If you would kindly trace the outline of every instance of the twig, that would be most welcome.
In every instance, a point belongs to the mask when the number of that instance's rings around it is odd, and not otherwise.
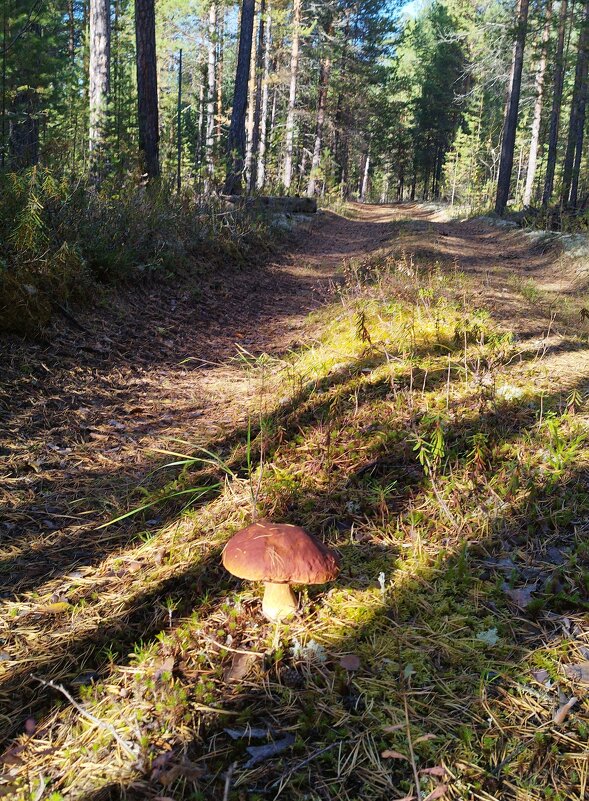
[[[245,650],[246,649],[237,649],[223,644],[205,635],[201,635],[206,641],[225,650],[233,653],[246,655],[250,656],[254,656],[260,658],[264,658],[265,654],[257,652]]]
[[[225,778],[224,790],[223,797],[223,801],[228,801],[231,784],[232,775],[234,771],[235,767],[237,763],[233,762],[229,767],[226,773]]]
[[[416,797],[417,801],[421,801],[420,781],[415,759],[411,736],[407,699],[406,693],[403,694],[405,716],[407,737],[411,762],[416,788]]]
[[[100,728],[111,734],[121,748],[136,761],[139,756],[137,750],[123,739],[110,724],[103,721],[93,715],[80,705],[64,687],[51,680],[47,681],[31,673],[31,677],[46,687],[49,687],[61,693],[81,715],[93,723]]]

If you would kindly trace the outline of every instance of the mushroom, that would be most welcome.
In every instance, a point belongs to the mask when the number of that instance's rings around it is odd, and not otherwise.
[[[290,584],[320,584],[335,579],[339,572],[339,560],[336,554],[300,527],[288,524],[275,524],[267,520],[261,520],[237,532],[226,545],[222,557],[224,567],[232,574],[243,579],[264,582],[265,586],[262,608],[266,617],[273,621],[279,621],[293,614],[297,607],[297,599],[291,589]]]

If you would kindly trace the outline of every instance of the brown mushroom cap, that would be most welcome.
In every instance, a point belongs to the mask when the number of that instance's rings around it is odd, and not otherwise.
[[[320,584],[333,580],[339,573],[339,560],[336,555],[322,543],[299,527],[287,524],[275,524],[269,521],[261,520],[236,533],[223,550],[223,565],[231,573],[237,577],[250,580],[277,583],[312,584]]]

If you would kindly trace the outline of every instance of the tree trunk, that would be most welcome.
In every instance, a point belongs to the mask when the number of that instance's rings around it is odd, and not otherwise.
[[[258,165],[258,157],[260,138],[260,127],[262,108],[262,83],[264,71],[265,41],[265,24],[266,4],[265,0],[260,0],[260,11],[258,27],[258,37],[256,53],[255,74],[255,85],[254,92],[255,96],[253,120],[251,139],[251,148],[250,167],[248,191],[253,191],[257,184]]]
[[[370,154],[369,150],[366,154],[364,163],[364,167],[361,184],[360,197],[360,202],[365,203],[368,190],[369,177],[370,163]]]
[[[552,0],[547,0],[546,15],[542,38],[541,52],[535,79],[535,89],[536,93],[531,134],[526,181],[523,196],[523,206],[529,206],[531,202],[537,166],[537,161],[544,93],[544,83],[552,18]]]
[[[291,186],[292,178],[293,151],[294,139],[294,118],[299,62],[300,36],[301,8],[301,0],[293,0],[293,25],[291,54],[289,98],[286,124],[285,155],[283,178],[284,187],[288,190]]]
[[[10,165],[12,169],[19,170],[38,164],[39,154],[39,121],[38,116],[39,96],[34,89],[26,87],[17,92],[12,104],[12,111],[9,124],[9,143]]]
[[[502,216],[508,202],[513,164],[515,140],[518,118],[524,50],[525,46],[529,5],[529,0],[518,0],[517,23],[514,45],[512,66],[505,115],[495,207],[495,212]]]
[[[587,97],[587,82],[589,62],[589,0],[585,0],[583,20],[579,36],[576,67],[572,98],[566,151],[563,169],[563,178],[561,196],[561,206],[575,208],[584,130],[586,101]]]
[[[220,146],[222,135],[223,96],[223,75],[224,53],[225,17],[225,13],[224,9],[220,9],[220,16],[218,19],[217,40],[217,91],[217,126],[216,131],[217,145]]]
[[[255,185],[258,190],[263,188],[265,181],[265,163],[267,142],[268,124],[269,86],[270,62],[271,40],[271,6],[268,2],[265,38],[262,89],[261,116],[261,120],[259,142],[256,157],[256,178]]]
[[[205,188],[205,193],[210,192],[214,178],[214,143],[216,88],[216,42],[217,8],[216,3],[212,2],[209,9],[207,53],[207,106],[205,152],[206,171]]]
[[[160,175],[159,156],[159,132],[158,109],[157,72],[155,28],[155,11],[154,0],[135,0],[135,19],[138,109],[139,144],[142,160],[142,166],[149,179],[155,179]]]
[[[565,66],[564,49],[566,30],[567,11],[568,7],[567,0],[561,0],[559,15],[559,21],[552,94],[552,104],[550,118],[547,159],[545,180],[542,200],[542,204],[545,208],[550,202],[553,192],[561,108],[564,82]]]
[[[96,179],[101,172],[104,165],[106,141],[107,116],[110,87],[110,0],[90,0],[89,41],[89,145],[90,169]]]
[[[321,149],[329,82],[331,63],[329,56],[326,56],[321,62],[320,69],[318,95],[316,127],[314,147],[311,168],[307,190],[307,195],[314,196],[316,189],[316,180],[321,160]]]
[[[73,64],[75,58],[75,23],[74,4],[73,0],[67,0],[68,31],[68,55]]]
[[[249,73],[251,56],[255,6],[255,0],[243,0],[242,7],[238,53],[233,103],[228,142],[228,160],[227,173],[224,188],[225,194],[240,194],[242,186],[242,176],[244,165],[246,142],[245,123],[247,103]]]
[[[252,148],[254,121],[256,86],[257,46],[258,29],[259,27],[259,19],[254,14],[254,27],[252,35],[252,54],[250,66],[248,85],[247,117],[246,126],[246,149],[245,170],[246,188],[249,193],[251,184],[251,173],[253,153]]]

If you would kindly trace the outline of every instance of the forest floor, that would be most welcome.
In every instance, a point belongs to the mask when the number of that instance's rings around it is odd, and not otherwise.
[[[189,278],[131,288],[118,298],[106,294],[77,321],[59,320],[39,341],[4,340],[0,357],[0,507],[0,713],[4,748],[0,796],[28,799],[189,798],[339,798],[584,799],[589,782],[589,659],[588,438],[589,346],[585,288],[554,250],[539,250],[521,232],[450,220],[418,203],[388,206],[351,205],[345,217],[326,212],[296,231],[293,242],[256,270],[229,268],[199,287]],[[336,546],[343,558],[342,582],[304,594],[310,611],[283,627],[272,627],[260,617],[258,590],[231,579],[219,566],[219,552],[228,535],[251,519],[253,502],[266,515],[305,525]],[[146,510],[105,528],[97,527],[142,504]],[[359,668],[347,669],[345,654],[359,656]]]

